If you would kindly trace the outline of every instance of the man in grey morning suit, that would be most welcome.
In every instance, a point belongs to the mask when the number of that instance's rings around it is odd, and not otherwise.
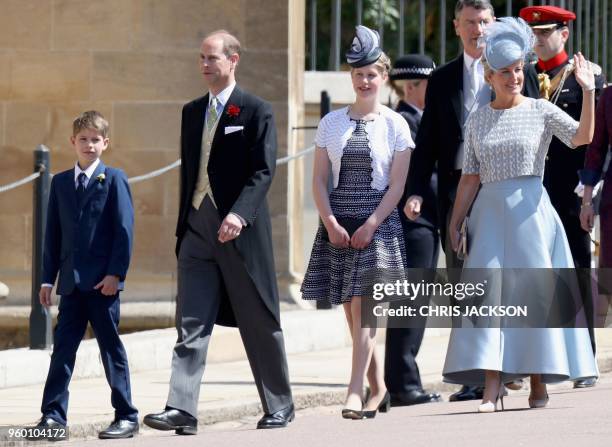
[[[223,30],[211,33],[203,40],[200,52],[200,68],[210,93],[185,105],[182,114],[181,137],[181,178],[180,206],[177,228],[178,284],[177,317],[178,340],[174,350],[168,400],[164,412],[145,416],[144,422],[151,427],[162,430],[174,430],[178,434],[195,434],[197,427],[197,404],[210,336],[215,323],[239,328],[265,413],[256,426],[260,428],[283,428],[294,418],[294,412],[279,313],[278,295],[273,257],[270,220],[265,197],[270,186],[275,169],[276,147],[276,132],[270,104],[240,89],[235,82],[235,71],[239,60],[240,44],[234,36]]]

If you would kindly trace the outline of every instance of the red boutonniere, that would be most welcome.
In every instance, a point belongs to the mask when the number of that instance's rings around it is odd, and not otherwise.
[[[229,104],[227,110],[227,114],[231,117],[236,117],[239,115],[241,108],[233,104]]]

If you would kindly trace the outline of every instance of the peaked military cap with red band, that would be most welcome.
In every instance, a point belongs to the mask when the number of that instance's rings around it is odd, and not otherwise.
[[[554,6],[533,6],[522,8],[519,13],[519,16],[523,19],[534,29],[547,29],[559,26],[567,26],[568,22],[576,19],[576,15],[572,12],[562,8]]]

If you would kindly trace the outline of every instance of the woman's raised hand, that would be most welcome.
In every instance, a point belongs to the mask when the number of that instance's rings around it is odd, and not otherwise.
[[[593,70],[591,62],[587,61],[579,51],[574,57],[574,74],[577,81],[582,88],[587,91],[595,89],[595,79]]]

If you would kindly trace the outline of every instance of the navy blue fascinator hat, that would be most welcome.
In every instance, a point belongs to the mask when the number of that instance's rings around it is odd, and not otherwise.
[[[484,56],[488,65],[495,71],[502,69],[511,65],[519,60],[524,60],[529,59],[532,53],[535,42],[535,37],[532,30],[523,19],[511,17],[503,17],[486,27],[481,43],[484,44]]]
[[[380,47],[380,39],[378,33],[362,25],[358,25],[350,48],[346,54],[347,63],[354,68],[362,67],[373,63],[377,61],[382,53],[382,49]]]

